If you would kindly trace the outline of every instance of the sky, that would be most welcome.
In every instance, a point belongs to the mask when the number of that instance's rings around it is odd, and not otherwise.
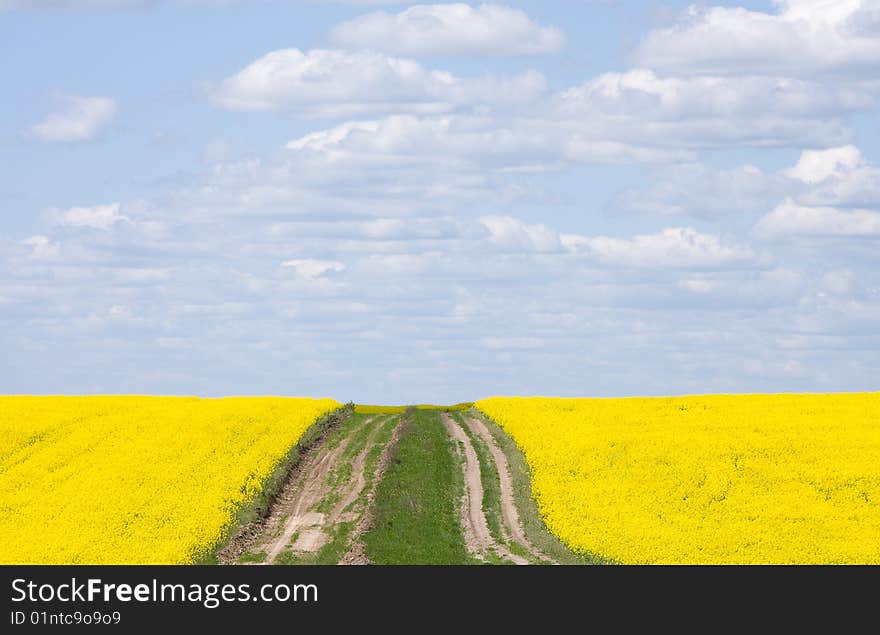
[[[691,4],[670,0],[549,0],[477,4],[296,0],[0,0],[0,394],[77,394],[303,395],[373,403],[451,403],[497,395],[614,396],[718,393],[875,391],[880,370],[880,0],[786,0]]]

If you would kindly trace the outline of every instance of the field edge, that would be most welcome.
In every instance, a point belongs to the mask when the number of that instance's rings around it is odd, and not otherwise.
[[[594,553],[575,551],[548,528],[540,510],[532,488],[531,470],[523,451],[512,437],[493,419],[474,405],[469,412],[472,416],[479,417],[484,423],[507,458],[514,489],[514,498],[520,517],[520,523],[527,538],[536,547],[562,565],[613,565],[618,563]]]
[[[232,522],[224,533],[222,538],[194,559],[193,565],[222,565],[231,564],[237,558],[227,558],[226,552],[233,550],[233,546],[247,534],[249,529],[258,524],[266,517],[286,483],[291,479],[306,454],[322,442],[328,433],[337,427],[354,413],[354,403],[348,403],[319,417],[303,433],[280,460],[268,477],[264,481],[260,490],[251,500],[239,507]]]

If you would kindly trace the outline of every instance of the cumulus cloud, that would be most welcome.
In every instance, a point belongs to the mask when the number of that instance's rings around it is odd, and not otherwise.
[[[875,265],[880,172],[869,160],[873,147],[854,148],[851,114],[877,108],[876,81],[848,61],[831,74],[776,61],[765,69],[727,62],[696,71],[642,61],[637,69],[601,74],[551,94],[539,75],[464,77],[429,68],[427,64],[373,50],[275,51],[215,86],[209,95],[225,108],[340,117],[331,124],[271,116],[260,124],[283,130],[275,150],[257,154],[230,129],[207,128],[191,149],[198,176],[182,176],[150,201],[56,209],[33,221],[46,226],[0,241],[0,346],[17,364],[16,374],[4,378],[9,391],[202,392],[292,392],[361,400],[462,400],[489,393],[621,394],[637,386],[639,393],[858,388],[877,375],[880,275]],[[868,40],[876,26],[863,5],[843,27]],[[455,51],[492,44],[504,50],[495,32],[457,40]],[[617,183],[649,183],[602,208],[607,191]],[[769,168],[792,149],[805,150],[795,165]],[[647,218],[615,213],[622,209],[695,218]],[[229,139],[197,157],[196,147],[211,139]],[[647,163],[618,169],[584,164]],[[118,173],[108,189],[119,191]]]
[[[656,69],[673,70],[678,73],[728,73],[787,74],[804,77],[845,68],[854,72],[871,73],[880,62],[880,29],[876,29],[877,19],[877,0],[775,0],[776,13],[751,11],[740,7],[690,7],[673,26],[652,31],[639,46],[636,57],[640,64]]]
[[[479,222],[488,230],[490,242],[503,249],[512,249],[517,251],[538,252],[557,252],[563,249],[563,242],[559,233],[543,224],[527,224],[509,216],[489,216],[481,218]]]
[[[394,57],[367,51],[282,49],[269,53],[223,81],[210,92],[215,104],[231,110],[296,110],[319,115],[345,116],[375,112],[445,112],[459,105],[503,102],[521,102],[533,100],[546,91],[546,82],[541,74],[529,72],[510,77],[461,78],[447,72],[427,70],[414,60]]]
[[[35,261],[51,261],[57,259],[60,255],[60,244],[51,240],[50,238],[44,235],[37,235],[23,241],[22,244],[31,248],[28,258]]]
[[[609,140],[607,135],[614,134],[614,129],[604,129],[594,121],[493,116],[455,115],[420,117],[409,115],[393,115],[379,120],[351,121],[295,139],[287,144],[288,149],[320,161],[356,165],[386,165],[407,161],[411,165],[431,163],[472,169],[479,166],[483,173],[502,170],[511,173],[553,169],[565,164],[590,163],[657,162],[680,160],[690,157],[688,152],[644,145],[647,140],[635,138],[625,141]]]
[[[68,96],[61,98],[63,108],[59,111],[51,114],[43,121],[33,126],[30,131],[32,135],[43,141],[73,143],[93,140],[108,128],[112,123],[116,115],[117,108],[115,100],[105,97],[89,97]]]
[[[332,261],[313,259],[296,259],[283,262],[282,267],[293,268],[298,276],[307,280],[314,280],[330,272],[340,272],[345,271],[346,267],[343,263],[336,261]]]
[[[657,171],[654,184],[641,189],[629,188],[616,195],[610,205],[610,209],[659,214],[687,214],[697,216],[728,214],[746,215],[766,212],[787,198],[800,205],[811,207],[880,208],[880,168],[873,166],[856,146],[848,145],[818,150],[804,150],[795,164],[775,172],[766,172],[749,164],[727,169],[713,169],[698,163],[678,164]]]
[[[750,247],[726,241],[716,235],[701,233],[690,227],[665,229],[655,234],[638,235],[631,238],[616,238],[606,237],[584,238],[576,244],[605,264],[633,267],[712,268],[756,263],[758,256]]]
[[[7,253],[0,242],[0,297],[4,298],[2,344],[16,355],[38,341],[75,359],[93,360],[96,354],[107,369],[137,361],[133,373],[106,379],[105,389],[206,392],[237,389],[321,394],[339,390],[341,398],[363,398],[393,381],[395,399],[420,390],[446,398],[464,392],[487,393],[507,368],[527,365],[553,375],[545,385],[531,371],[512,379],[512,392],[562,389],[582,395],[583,385],[570,379],[588,372],[604,378],[590,390],[607,395],[637,379],[666,376],[660,370],[683,363],[696,389],[716,365],[719,354],[737,363],[754,362],[754,350],[781,357],[777,340],[796,319],[811,331],[836,338],[843,316],[860,325],[880,308],[880,298],[851,299],[873,280],[847,275],[838,262],[813,276],[785,269],[767,270],[750,247],[688,227],[606,237],[562,233],[549,222],[527,222],[513,214],[498,213],[469,221],[460,213],[434,219],[423,211],[403,218],[383,218],[384,204],[358,222],[322,215],[280,224],[252,206],[247,222],[199,223],[189,220],[185,204],[164,212],[176,221],[175,230],[159,240],[139,228],[156,210],[125,205],[132,222],[127,232],[80,232],[65,238],[65,258],[57,258],[58,240],[51,233]],[[72,368],[41,363],[40,385],[54,388],[76,382]],[[809,369],[815,344],[786,342],[787,356]],[[336,369],[372,365],[375,382],[358,383]],[[832,294],[836,304],[800,304],[804,294]],[[153,374],[151,369],[168,364],[183,369],[184,375]],[[639,384],[666,393],[684,379],[679,375],[673,383]],[[54,247],[56,258],[36,260],[32,253]],[[757,370],[753,376],[765,382],[774,374]],[[660,357],[645,361],[645,350],[660,351]],[[334,282],[343,271],[347,287]],[[25,370],[23,383],[36,376]],[[725,381],[740,381],[734,371]],[[48,354],[32,353],[43,363]],[[497,353],[487,360],[486,347]]]
[[[107,231],[111,229],[118,222],[128,221],[128,218],[120,214],[121,206],[120,202],[111,204],[88,207],[74,207],[64,210],[53,210],[50,214],[56,225],[72,227],[83,227]]]
[[[557,160],[561,153],[562,133],[549,134],[550,130],[530,129],[528,125],[495,117],[449,115],[434,117],[420,117],[409,115],[392,115],[381,119],[346,122],[332,128],[315,132],[289,142],[285,147],[301,156],[352,165],[372,163],[386,167],[392,163],[429,163],[464,164],[479,158],[483,167],[517,165],[525,162],[539,163],[543,160]]]
[[[779,239],[800,236],[824,236],[833,237],[880,236],[880,213],[868,210],[858,210],[846,211],[831,207],[811,207],[800,205],[790,199],[786,199],[758,222],[755,228],[756,235],[765,239]]]
[[[664,77],[649,69],[634,69],[623,73],[605,73],[578,86],[559,92],[555,98],[555,110],[558,117],[580,122],[582,127],[597,136],[603,133],[618,141],[642,140],[643,145],[674,145],[680,148],[714,147],[739,145],[762,146],[787,145],[832,145],[848,139],[848,130],[840,118],[841,114],[868,108],[876,102],[876,96],[851,87],[830,88],[820,83],[795,79],[752,76]]]
[[[662,76],[648,69],[602,74],[574,87],[546,96],[546,80],[539,74],[530,72],[508,77],[461,78],[446,72],[427,70],[416,61],[370,52],[289,49],[270,53],[213,88],[211,95],[216,104],[232,110],[292,110],[311,115],[349,117],[389,113],[429,117],[489,105],[482,128],[498,130],[496,156],[525,141],[537,155],[553,154],[557,161],[606,163],[692,161],[699,149],[742,147],[826,147],[847,144],[852,136],[846,116],[872,108],[880,101],[880,86],[754,75],[686,77]],[[371,121],[351,121],[335,129],[329,138],[327,131],[317,131],[291,143],[317,144],[322,138],[338,145],[388,132],[388,126]]]
[[[686,77],[662,76],[647,68],[637,68],[621,73],[605,73],[581,85],[561,93],[559,107],[562,112],[603,111],[613,113],[648,113],[655,110],[657,119],[677,119],[688,116],[722,116],[731,117],[747,114],[755,115],[766,111],[771,104],[777,114],[799,117],[819,115],[867,108],[877,103],[872,95],[848,88],[830,92],[824,83],[780,77],[768,77],[745,75],[733,77],[719,76]]]
[[[643,189],[629,188],[615,195],[609,205],[609,209],[664,215],[686,215],[703,216],[740,215],[765,211],[771,203],[791,191],[787,180],[775,174],[769,174],[750,164],[717,170],[698,163],[683,163],[666,167],[659,172],[653,185]]]
[[[543,224],[529,224],[509,216],[480,217],[479,222],[487,229],[489,242],[503,250],[531,253],[567,253],[583,255],[609,266],[642,268],[647,267],[676,269],[683,268],[706,269],[751,266],[760,266],[760,257],[751,247],[728,240],[716,235],[701,233],[692,227],[668,228],[654,234],[646,234],[622,238],[561,233]]]
[[[819,183],[833,177],[839,178],[866,164],[866,162],[859,149],[852,145],[819,150],[804,150],[796,165],[784,171],[785,175],[802,181],[811,184]]]
[[[338,25],[332,32],[332,39],[341,46],[369,49],[399,54],[415,55],[438,53],[488,53],[537,54],[558,51],[564,46],[565,38],[560,28],[542,26],[536,23],[523,11],[509,7],[486,4],[475,7],[465,4],[448,4],[416,5],[394,15],[383,12],[372,13]]]
[[[873,164],[864,157],[859,149],[851,146],[820,150],[807,150],[803,152],[797,164],[784,173],[790,177],[806,184],[806,189],[797,195],[797,200],[803,204],[817,206],[863,207],[880,209],[880,167]]]

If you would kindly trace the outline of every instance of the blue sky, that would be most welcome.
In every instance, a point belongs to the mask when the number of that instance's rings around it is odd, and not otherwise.
[[[0,304],[0,393],[310,394],[364,402],[453,402],[498,394],[607,396],[729,392],[876,390],[880,369],[880,3],[875,0],[794,0],[706,4],[653,1],[510,2],[498,4],[424,4],[365,1],[0,0]]]

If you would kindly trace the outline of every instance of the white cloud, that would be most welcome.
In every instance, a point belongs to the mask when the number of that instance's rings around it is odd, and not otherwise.
[[[65,142],[69,143],[93,140],[111,125],[116,115],[117,109],[116,103],[113,99],[105,97],[89,97],[67,96],[61,99],[64,107],[61,111],[51,114],[43,121],[33,126],[30,132],[38,139],[49,142]]]
[[[563,245],[559,235],[556,231],[542,224],[527,224],[509,216],[488,216],[478,220],[489,232],[488,238],[491,243],[504,249],[512,249],[517,251],[538,252],[557,252],[563,250]]]
[[[221,107],[233,110],[298,110],[317,115],[342,116],[378,112],[403,112],[432,113],[449,111],[457,105],[532,101],[545,92],[547,83],[539,73],[528,72],[512,77],[461,78],[447,72],[427,70],[414,60],[394,57],[367,51],[283,49],[271,52],[252,63],[235,75],[222,81],[211,93],[212,100]]]
[[[788,176],[810,184],[820,183],[832,177],[839,178],[851,172],[857,168],[864,166],[866,162],[859,149],[852,145],[820,150],[807,150],[802,153],[796,165],[783,172]]]
[[[23,245],[31,247],[31,251],[29,258],[36,261],[51,261],[57,259],[60,254],[60,244],[51,240],[50,238],[44,235],[36,235],[22,242]]]
[[[535,54],[553,52],[561,49],[565,41],[562,31],[556,27],[544,27],[537,24],[523,11],[503,6],[485,4],[475,7],[459,3],[412,6],[395,15],[379,12],[363,16],[337,26],[332,33],[333,40],[341,46],[376,50],[399,54],[464,53],[496,53]]]
[[[706,8],[690,7],[675,25],[651,32],[639,47],[636,57],[640,64],[657,69],[671,69],[683,73],[747,72],[751,73],[809,75],[844,68],[870,73],[880,62],[880,31],[877,27],[877,0],[776,0],[777,12],[772,14],[747,10],[743,8],[712,7]]]
[[[845,211],[832,207],[813,207],[800,205],[790,198],[784,201],[759,221],[755,227],[755,234],[762,239],[774,239],[801,236],[838,236],[880,236],[880,213],[868,210]]]
[[[307,280],[315,280],[324,275],[330,272],[341,272],[346,270],[346,266],[342,262],[314,259],[296,259],[283,262],[281,266],[286,267],[293,268],[298,276]]]
[[[758,265],[759,257],[751,247],[727,241],[716,235],[703,234],[692,228],[668,228],[654,234],[638,235],[628,238],[593,237],[576,234],[563,234],[543,224],[529,224],[509,216],[480,217],[479,223],[489,230],[488,241],[505,250],[528,253],[571,253],[587,255],[605,265],[641,268],[722,268]]]
[[[451,76],[420,63],[353,51],[304,52],[267,63],[228,87],[239,108],[271,108],[307,115],[356,112],[324,127],[286,116],[261,122],[287,131],[288,147],[256,156],[254,139],[209,124],[168,170],[198,170],[158,189],[152,202],[60,209],[45,228],[0,240],[0,346],[17,368],[2,379],[10,390],[182,392],[272,391],[335,395],[343,399],[468,399],[491,392],[622,393],[637,385],[640,392],[856,389],[876,378],[880,292],[873,214],[880,209],[880,172],[868,159],[842,147],[854,138],[848,115],[875,106],[876,94],[858,72],[786,76],[787,71],[727,66],[703,75],[673,68],[606,73],[553,96],[497,76],[494,81]],[[847,231],[833,241],[797,240],[750,244],[749,229],[785,197]],[[628,203],[640,211],[703,216],[669,223],[602,210],[608,188],[643,181],[644,166],[584,168],[581,163],[651,161],[659,184]],[[792,170],[771,171],[781,153],[739,149],[772,145],[809,150]],[[110,181],[98,177],[95,188],[154,191],[139,178],[124,179],[118,171]],[[831,383],[799,379],[812,368],[827,368]],[[853,121],[858,137],[866,136],[870,119]],[[213,138],[230,142],[208,146],[201,162],[199,148]],[[21,224],[9,214],[7,234]],[[6,186],[13,197],[28,184]],[[509,61],[495,59],[491,66],[510,69]],[[794,231],[806,231],[797,213]],[[778,223],[791,231],[792,217]]]
[[[621,238],[599,237],[585,239],[582,244],[588,253],[604,264],[629,267],[708,268],[733,266],[757,263],[757,255],[750,247],[727,242],[718,236],[709,234],[703,234],[692,228],[668,228],[654,234],[638,235],[631,238]]]
[[[443,162],[447,164],[470,166],[477,157],[484,168],[494,165],[509,166],[526,162],[537,163],[547,159],[558,160],[562,143],[561,134],[550,134],[498,118],[451,115],[432,117],[418,117],[410,115],[393,115],[377,120],[346,122],[329,129],[312,133],[288,143],[286,147],[299,155],[352,165],[366,163],[386,167],[394,163],[403,164]]]
[[[651,120],[677,119],[684,117],[729,117],[747,114],[754,115],[764,113],[772,106],[772,112],[781,115],[806,117],[870,107],[876,103],[875,97],[852,88],[830,89],[825,83],[781,77],[768,77],[752,75],[679,77],[675,76],[662,76],[650,69],[638,68],[621,73],[615,72],[602,74],[580,86],[562,92],[559,97],[559,107],[562,112],[576,112],[593,111],[614,114],[651,114]]]
[[[717,286],[710,280],[695,278],[697,279],[686,279],[678,281],[678,285],[682,288],[694,293],[703,294],[712,292]]]
[[[375,166],[435,164],[465,170],[471,180],[495,171],[507,173],[547,171],[571,163],[609,163],[673,161],[688,158],[690,153],[640,145],[646,140],[633,139],[631,143],[607,140],[603,135],[613,134],[612,124],[606,129],[592,121],[581,122],[538,118],[506,118],[500,115],[490,116],[449,115],[430,117],[418,117],[410,115],[393,115],[379,120],[346,122],[333,128],[309,134],[288,143],[287,148],[323,162],[359,166],[371,165]]]
[[[121,206],[120,202],[111,204],[88,207],[75,207],[64,210],[52,210],[51,215],[57,225],[72,227],[84,227],[107,231],[111,229],[116,223],[130,220],[125,216],[120,214]]]
[[[607,73],[558,93],[554,99],[557,118],[577,123],[583,132],[591,137],[631,143],[641,140],[643,146],[669,145],[678,149],[743,145],[758,146],[791,145],[830,145],[847,141],[849,133],[840,118],[843,114],[868,108],[877,103],[877,95],[848,86],[831,87],[821,83],[796,79],[753,76],[664,77],[645,68],[619,73]]]
[[[610,204],[610,209],[661,214],[687,214],[698,216],[725,214],[764,214],[786,198],[804,207],[829,207],[857,209],[880,209],[880,168],[873,166],[857,147],[848,145],[820,150],[804,150],[795,165],[775,172],[765,172],[754,166],[746,165],[728,169],[713,169],[698,163],[678,164],[658,170],[654,183],[642,189],[627,189],[616,195]]]
[[[820,150],[805,150],[796,165],[784,172],[787,176],[808,185],[804,191],[797,194],[796,198],[798,202],[812,206],[834,206],[853,208],[880,208],[880,168],[870,163],[857,147],[850,146]]]
[[[660,172],[656,183],[645,189],[628,189],[616,195],[611,204],[611,209],[666,215],[676,215],[715,216],[727,214],[745,214],[765,211],[774,202],[786,193],[787,181],[777,175],[767,174],[753,165],[743,165],[728,169],[714,170],[698,163],[685,163],[666,167]]]

